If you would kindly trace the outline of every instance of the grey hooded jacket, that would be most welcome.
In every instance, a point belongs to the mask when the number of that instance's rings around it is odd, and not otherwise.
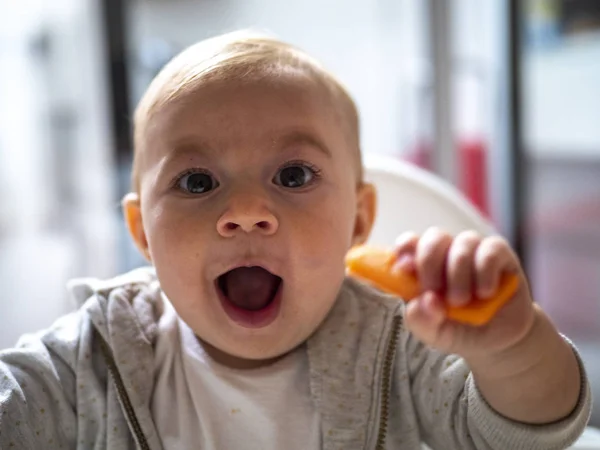
[[[348,278],[344,283],[335,306],[323,324],[306,343],[310,370],[311,394],[322,420],[322,449],[418,450],[425,441],[432,449],[447,450],[492,449],[497,450],[543,450],[564,449],[578,438],[589,420],[591,402],[589,386],[582,367],[581,398],[570,416],[556,423],[540,426],[532,426],[509,421],[490,408],[480,394],[463,360],[453,355],[445,355],[423,346],[403,326],[403,305],[395,298],[381,294]],[[77,311],[60,319],[50,329],[21,338],[16,348],[0,352],[0,449],[163,449],[150,409],[153,386],[154,345],[157,337],[157,324],[164,306],[159,284],[152,269],[140,269],[110,280],[81,280],[71,284],[70,289],[79,305]]]

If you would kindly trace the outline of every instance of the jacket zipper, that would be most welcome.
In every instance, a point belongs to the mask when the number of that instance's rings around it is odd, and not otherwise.
[[[385,444],[388,426],[389,414],[390,393],[391,389],[391,377],[393,369],[393,365],[402,321],[402,317],[398,315],[393,317],[391,337],[386,352],[383,364],[381,401],[380,406],[380,418],[379,427],[375,450],[385,450]]]
[[[141,450],[150,450],[150,448],[146,438],[143,433],[127,392],[111,352],[107,343],[99,333],[95,333],[99,337],[101,350],[109,371],[116,387],[118,395],[121,400],[124,410],[133,429],[133,433]]]

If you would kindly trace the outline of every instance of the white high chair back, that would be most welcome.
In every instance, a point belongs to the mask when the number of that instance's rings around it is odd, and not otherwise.
[[[457,189],[440,178],[424,170],[407,163],[388,157],[369,154],[364,156],[365,178],[376,186],[378,196],[377,215],[374,227],[369,242],[376,245],[389,246],[393,245],[396,237],[404,231],[411,231],[421,233],[431,226],[438,226],[454,235],[466,230],[474,230],[484,235],[494,234],[494,228],[465,198]],[[600,431],[588,427],[580,439],[570,450],[600,450]]]
[[[465,198],[456,188],[433,174],[410,164],[388,157],[369,154],[364,157],[365,179],[376,186],[378,195],[377,216],[369,243],[389,246],[393,244],[397,235],[405,231],[421,233],[431,226],[438,226],[455,235],[466,230],[474,230],[484,235],[494,234],[494,228]]]

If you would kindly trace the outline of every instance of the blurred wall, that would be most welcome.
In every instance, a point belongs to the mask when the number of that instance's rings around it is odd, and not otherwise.
[[[86,275],[110,276],[115,272],[115,211],[112,149],[108,131],[102,42],[95,1],[87,0],[64,0],[52,2],[28,0],[0,3],[0,150],[0,287],[0,348],[13,345],[20,334],[49,326],[56,317],[74,308],[67,299],[65,284],[70,277]]]

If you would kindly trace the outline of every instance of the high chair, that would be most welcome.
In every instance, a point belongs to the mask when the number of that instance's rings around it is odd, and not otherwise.
[[[376,186],[378,195],[377,216],[369,242],[371,244],[386,246],[392,246],[398,234],[404,231],[411,231],[421,233],[431,226],[438,226],[454,235],[466,230],[474,230],[484,235],[494,234],[494,228],[457,189],[437,176],[415,166],[390,157],[371,154],[366,154],[364,158],[365,178]],[[570,450],[600,450],[600,431],[589,426],[582,436]]]

